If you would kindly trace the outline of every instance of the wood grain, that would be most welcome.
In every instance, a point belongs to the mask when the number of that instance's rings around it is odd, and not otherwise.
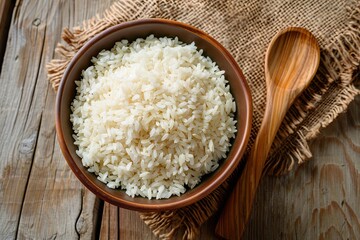
[[[302,28],[291,28],[293,27],[282,30],[275,35],[268,48],[265,59],[265,72],[267,88],[267,98],[265,111],[261,126],[256,139],[246,163],[245,167],[240,177],[228,199],[220,216],[216,229],[216,233],[223,238],[230,239],[240,239],[244,231],[252,210],[252,206],[263,171],[264,166],[273,141],[287,111],[297,96],[307,87],[314,76],[319,65],[320,57],[320,48],[314,36],[309,32]]]
[[[102,219],[100,232],[99,239],[103,240],[107,240],[120,239],[119,232],[119,230],[121,226],[119,220],[119,208],[115,206],[108,203],[105,203],[104,205]]]
[[[100,239],[102,240],[125,239],[139,239],[154,240],[158,239],[144,223],[141,219],[139,213],[137,212],[117,207],[108,203],[105,203],[103,211],[103,215],[101,224]],[[217,239],[214,233],[214,227],[217,219],[215,215],[205,223],[200,230],[200,236],[197,238],[200,240],[208,240]],[[181,231],[176,235],[175,239],[182,239]]]
[[[103,215],[101,225],[100,238],[101,240],[126,239],[142,239],[153,240],[157,239],[150,230],[140,218],[139,213],[129,210],[117,207],[108,203],[105,203],[103,211]]]
[[[242,239],[262,239],[266,240],[283,239],[358,239],[360,235],[360,207],[359,203],[360,195],[360,111],[360,95],[350,105],[348,111],[337,118],[332,124],[322,131],[318,138],[309,144],[314,155],[312,159],[287,175],[282,177],[263,177],[255,201],[252,214],[244,235]]]
[[[0,239],[48,239],[61,237],[65,239],[82,238],[88,239],[95,237],[99,202],[93,195],[87,192],[71,172],[61,154],[55,138],[54,119],[54,105],[55,95],[46,78],[45,64],[53,57],[55,45],[59,41],[62,28],[66,26],[72,26],[80,24],[82,20],[91,17],[98,11],[103,10],[110,5],[110,1],[91,1],[18,1],[15,7],[0,79],[2,87],[0,89],[0,109],[1,113],[0,124],[0,217]]]

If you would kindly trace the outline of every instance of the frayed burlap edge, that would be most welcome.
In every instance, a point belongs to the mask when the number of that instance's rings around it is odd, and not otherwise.
[[[311,85],[294,104],[289,111],[281,127],[266,165],[266,172],[277,175],[282,174],[292,169],[295,163],[302,163],[312,156],[307,141],[316,137],[320,129],[331,123],[337,115],[345,110],[350,102],[360,91],[353,86],[352,82],[359,72],[360,46],[360,6],[354,10],[350,10],[351,22],[343,35],[336,38],[327,45],[322,51],[321,64],[315,80]],[[147,17],[156,17],[159,13],[159,9],[156,5],[156,0],[152,1],[139,7],[136,1],[123,1],[115,3],[100,17],[99,15],[83,23],[81,28],[77,27],[70,30],[66,27],[63,31],[62,37],[66,44],[58,44],[55,51],[60,55],[59,59],[54,59],[47,64],[48,78],[55,91],[57,90],[63,74],[72,57],[89,39],[107,28],[125,21],[137,19],[147,6],[153,9],[146,9],[149,13]],[[141,213],[141,217],[150,228],[154,234],[162,239],[172,239],[180,228],[184,230],[183,239],[195,239],[199,232],[200,226],[219,209],[231,181],[227,180],[224,184],[207,197],[191,206],[173,211],[145,213]],[[331,111],[318,113],[320,121],[310,129],[304,127],[305,123],[315,118],[307,118],[309,111],[331,105]]]

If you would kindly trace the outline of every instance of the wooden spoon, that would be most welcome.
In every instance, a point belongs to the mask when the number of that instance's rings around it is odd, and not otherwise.
[[[290,27],[279,32],[272,40],[266,52],[265,65],[265,70],[267,90],[267,101],[263,121],[243,172],[228,200],[218,221],[216,228],[216,233],[220,236],[227,239],[240,239],[244,231],[247,222],[250,216],[253,203],[258,185],[260,181],[267,156],[280,125],[287,111],[297,96],[307,87],[317,71],[320,59],[320,51],[319,46],[315,38],[310,32],[303,28],[294,27]]]

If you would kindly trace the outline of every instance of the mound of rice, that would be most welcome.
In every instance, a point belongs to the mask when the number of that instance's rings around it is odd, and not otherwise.
[[[103,50],[92,61],[93,65],[84,70],[80,81],[76,81],[77,93],[72,103],[70,119],[73,125],[75,143],[78,147],[77,154],[82,160],[82,164],[97,175],[99,180],[106,183],[108,187],[125,189],[128,195],[159,199],[182,194],[189,188],[194,188],[200,181],[202,176],[215,170],[219,165],[219,160],[225,158],[230,146],[229,140],[234,137],[236,130],[234,116],[236,106],[224,76],[224,71],[220,71],[218,67],[210,58],[202,56],[202,50],[198,50],[194,43],[185,45],[176,38],[156,38],[152,35],[144,39],[138,39],[130,44],[125,40],[116,43],[111,50]]]

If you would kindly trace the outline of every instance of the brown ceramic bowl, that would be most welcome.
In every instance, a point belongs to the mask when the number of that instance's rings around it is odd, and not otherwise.
[[[246,147],[250,133],[252,116],[252,102],[249,88],[239,67],[228,51],[214,39],[205,33],[191,26],[179,22],[161,19],[143,19],[120,24],[105,30],[87,42],[74,57],[69,64],[64,74],[57,94],[56,105],[56,129],[61,149],[70,167],[77,177],[86,187],[103,200],[124,208],[142,211],[150,211],[175,209],[189,205],[207,196],[229,177],[240,161]],[[197,47],[204,50],[204,54],[208,56],[219,65],[220,69],[225,70],[225,76],[229,81],[231,90],[237,105],[237,133],[226,159],[222,160],[218,169],[214,172],[203,177],[202,182],[193,189],[186,192],[180,196],[174,196],[168,199],[152,200],[141,197],[132,198],[125,194],[125,191],[118,189],[111,189],[97,179],[93,173],[88,172],[75,152],[77,148],[74,144],[72,125],[69,119],[70,113],[70,105],[74,98],[76,90],[74,81],[80,79],[81,71],[89,66],[91,58],[96,55],[103,49],[111,49],[117,41],[124,39],[133,40],[146,37],[152,33],[157,37],[177,37],[182,41],[188,43],[195,42]]]

